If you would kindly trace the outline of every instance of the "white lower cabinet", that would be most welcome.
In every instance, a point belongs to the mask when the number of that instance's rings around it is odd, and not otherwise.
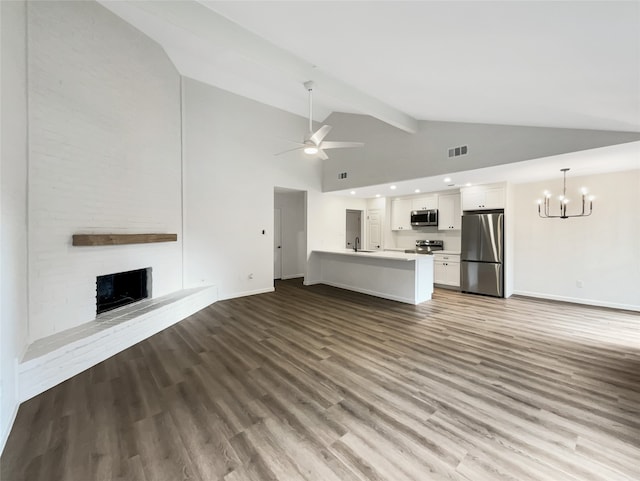
[[[434,254],[434,283],[439,285],[455,287],[460,287],[460,255],[444,254]]]

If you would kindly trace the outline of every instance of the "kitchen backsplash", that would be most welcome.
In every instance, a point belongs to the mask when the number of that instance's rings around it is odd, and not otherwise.
[[[424,239],[433,240],[444,240],[444,250],[455,251],[460,251],[461,245],[461,231],[439,231],[435,228],[429,228],[417,229],[409,231],[393,232],[392,237],[395,242],[395,246],[390,246],[388,247],[405,248],[411,248],[415,247],[415,241]]]

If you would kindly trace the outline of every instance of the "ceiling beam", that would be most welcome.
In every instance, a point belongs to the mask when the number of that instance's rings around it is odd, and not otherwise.
[[[322,92],[350,105],[353,109],[409,133],[416,133],[418,126],[417,120],[403,112],[325,73],[312,64],[273,44],[227,19],[201,3],[192,0],[176,2],[133,1],[119,2],[101,0],[100,3],[117,15],[149,34],[141,24],[156,30],[164,25],[163,35],[170,36],[182,45],[199,49],[198,54],[204,56],[218,54],[222,51],[231,52],[263,67],[277,71],[302,84],[306,80],[313,80]]]

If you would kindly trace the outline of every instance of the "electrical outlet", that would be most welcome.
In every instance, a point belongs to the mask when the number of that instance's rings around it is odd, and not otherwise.
[[[577,280],[576,282],[576,286],[579,288],[583,288],[583,281],[581,280]]]
[[[254,278],[254,274],[252,273],[251,272],[248,276],[249,279],[253,279]]]

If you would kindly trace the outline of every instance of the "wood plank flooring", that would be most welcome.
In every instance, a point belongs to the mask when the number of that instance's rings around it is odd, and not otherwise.
[[[416,307],[322,286],[303,287],[299,280],[278,282],[276,292],[219,302],[23,404],[0,462],[1,481],[186,480],[209,481],[398,481],[460,480],[471,481],[616,481],[640,479],[640,315],[633,313],[521,298],[495,299],[436,289],[433,300]]]

